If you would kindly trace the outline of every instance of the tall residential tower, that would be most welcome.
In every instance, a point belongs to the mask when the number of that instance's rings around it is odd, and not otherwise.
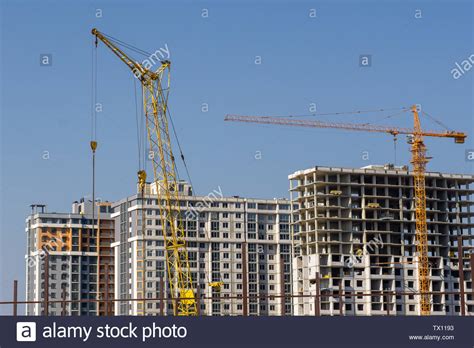
[[[246,304],[248,315],[270,315],[291,314],[291,300],[289,295],[283,307],[279,293],[291,294],[291,265],[290,210],[289,200],[283,199],[248,199],[237,197],[224,197],[220,187],[205,196],[194,196],[190,186],[180,181],[178,189],[180,193],[180,207],[185,228],[188,253],[194,287],[199,289],[199,310],[202,315],[242,315]],[[165,263],[164,243],[155,185],[149,184],[144,199],[138,195],[134,195],[113,204],[116,231],[115,254],[115,293],[120,300],[116,302],[115,312],[119,315],[159,315],[161,311],[159,297],[170,298]],[[164,314],[172,314],[172,305],[168,300],[168,305],[162,309]],[[127,301],[128,298],[144,298],[156,300],[140,301]],[[241,298],[245,293],[247,287],[248,303]]]
[[[47,292],[50,301],[69,300],[84,300],[84,302],[77,302],[67,303],[64,312],[61,303],[48,303],[48,315],[104,315],[113,313],[113,304],[108,305],[103,301],[108,297],[113,300],[113,255],[111,247],[114,230],[114,221],[110,218],[111,204],[101,203],[97,206],[99,212],[95,214],[95,229],[92,228],[92,202],[83,199],[79,202],[73,202],[71,213],[47,213],[45,205],[32,205],[32,213],[26,218],[27,252],[25,256],[26,262],[26,301],[44,301]],[[26,315],[40,315],[45,314],[44,302],[26,305]],[[108,283],[109,289],[105,288]]]

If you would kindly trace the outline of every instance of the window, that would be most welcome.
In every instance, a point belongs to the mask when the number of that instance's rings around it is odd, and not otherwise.
[[[289,222],[289,215],[287,214],[280,214],[280,222]]]

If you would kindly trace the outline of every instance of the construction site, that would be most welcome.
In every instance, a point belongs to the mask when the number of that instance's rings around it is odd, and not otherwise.
[[[315,294],[317,285],[328,293],[340,287],[355,294],[372,293],[371,297],[355,296],[347,299],[343,308],[339,308],[339,303],[332,302],[329,296],[322,298],[320,312],[324,315],[333,315],[340,312],[346,315],[383,315],[388,312],[400,315],[420,315],[419,297],[420,261],[418,254],[413,176],[407,167],[386,166],[370,166],[358,169],[320,167],[296,172],[290,176],[292,199],[299,206],[294,234],[294,290],[299,294]],[[470,236],[473,224],[472,199],[473,176],[435,173],[429,173],[425,174],[426,187],[426,218],[427,228],[426,249],[428,261],[427,290],[440,293],[429,296],[429,313],[433,315],[458,315],[462,312],[473,313],[474,305],[472,294],[464,299],[454,293],[462,289],[472,289],[469,267],[465,271],[458,259],[465,249],[462,245]],[[303,297],[295,299],[295,315],[314,315],[314,301],[308,301]],[[396,295],[404,292],[413,292],[407,296]]]
[[[169,112],[168,98],[170,91],[170,60],[161,60],[157,70],[139,62],[127,52],[140,52],[138,48],[93,29],[94,51],[107,50],[108,58],[122,64],[142,88],[142,132],[137,129],[140,147],[136,191],[119,200],[110,202],[97,199],[95,160],[101,146],[93,131],[90,143],[92,175],[92,198],[74,202],[71,212],[49,213],[45,204],[34,204],[26,222],[26,300],[19,300],[16,281],[12,300],[0,303],[13,306],[13,314],[17,315],[17,306],[24,303],[27,315],[70,315],[281,316],[474,316],[474,175],[430,171],[425,138],[464,144],[468,132],[449,130],[439,121],[442,130],[426,130],[422,121],[428,115],[415,104],[398,110],[410,118],[413,127],[403,127],[357,123],[341,123],[289,117],[226,115],[225,120],[230,128],[232,122],[281,126],[315,128],[314,132],[325,132],[325,129],[386,134],[396,142],[398,135],[407,136],[411,154],[411,165],[387,164],[350,168],[317,165],[311,168],[288,168],[289,196],[284,198],[226,197],[218,190],[207,196],[194,194],[186,161]],[[188,175],[188,180],[178,176],[178,158]]]

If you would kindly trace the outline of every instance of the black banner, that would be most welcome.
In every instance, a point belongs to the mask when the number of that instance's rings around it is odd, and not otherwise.
[[[38,347],[133,347],[148,346],[179,347],[317,347],[391,347],[395,348],[412,347],[423,347],[472,348],[474,344],[473,334],[474,320],[470,317],[196,317],[22,317],[12,317],[2,316],[0,320],[0,348],[33,346]]]

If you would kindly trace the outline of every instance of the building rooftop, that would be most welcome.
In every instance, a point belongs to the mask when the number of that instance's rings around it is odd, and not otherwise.
[[[308,169],[297,171],[289,175],[287,179],[295,179],[299,176],[309,174],[315,171],[326,172],[333,172],[365,174],[364,173],[376,174],[409,175],[413,175],[413,172],[406,166],[396,166],[392,164],[387,164],[381,165],[373,164],[359,168],[350,168],[326,166],[316,166]],[[457,174],[451,173],[431,172],[427,171],[425,175],[428,177],[434,177],[458,179],[465,179],[474,181],[474,174]]]

